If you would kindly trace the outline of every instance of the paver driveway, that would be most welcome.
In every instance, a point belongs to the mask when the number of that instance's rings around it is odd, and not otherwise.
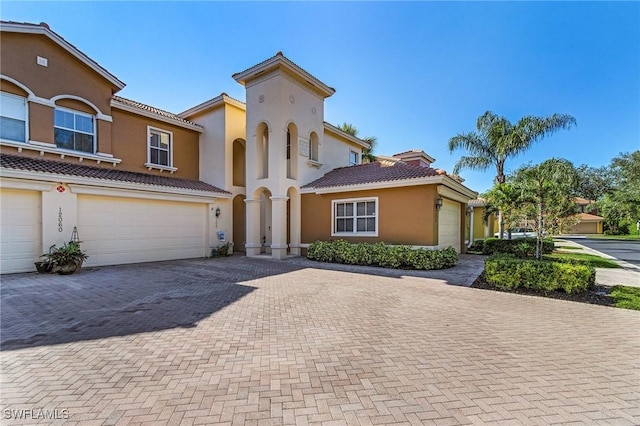
[[[401,423],[470,424],[474,423],[533,424],[571,423],[638,424],[640,417],[640,312],[487,291],[447,284],[445,274],[414,273],[316,264],[303,259],[280,261],[235,258],[191,260],[93,269],[70,276],[15,275],[2,277],[2,424],[12,423],[19,412],[35,417],[58,414],[58,423],[99,424],[204,424],[225,423],[248,424],[382,424]]]

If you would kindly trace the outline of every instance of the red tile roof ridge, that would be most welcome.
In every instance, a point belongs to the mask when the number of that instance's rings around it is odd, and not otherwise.
[[[371,163],[337,168],[327,173],[320,178],[303,186],[302,188],[321,188],[357,185],[371,183],[400,181],[407,180],[438,176],[439,174],[436,169],[407,164],[403,162],[386,162],[386,164],[377,161]]]
[[[112,100],[132,107],[140,109],[160,115],[164,117],[174,119],[181,122],[199,127],[203,127],[198,124],[182,118],[176,114],[133,100],[116,95],[113,95]]]
[[[110,168],[79,164],[47,159],[0,153],[0,166],[5,169],[23,170],[27,171],[49,173],[58,175],[71,176],[139,184],[144,185],[158,186],[225,194],[230,194],[229,192],[204,182],[182,178],[156,175]]]

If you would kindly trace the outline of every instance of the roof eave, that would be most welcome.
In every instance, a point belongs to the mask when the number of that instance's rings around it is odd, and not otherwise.
[[[341,137],[361,146],[364,148],[369,149],[371,145],[366,142],[343,131],[337,127],[327,122],[324,122],[324,129],[329,131]]]
[[[217,108],[222,106],[226,104],[233,106],[246,112],[246,104],[223,93],[220,95],[195,106],[176,115],[182,118],[186,119],[195,115],[199,114],[208,110]]]

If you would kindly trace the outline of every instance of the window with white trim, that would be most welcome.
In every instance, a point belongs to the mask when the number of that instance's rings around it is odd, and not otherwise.
[[[0,139],[19,142],[26,142],[27,136],[27,104],[25,98],[17,95],[10,94],[5,92],[0,92]]]
[[[351,166],[360,164],[360,156],[358,152],[351,150],[350,149],[349,160],[349,165]]]
[[[377,214],[378,208],[378,197],[374,198],[342,200],[336,200],[332,201],[332,208],[333,224],[332,235],[378,236],[378,218]]]
[[[54,111],[54,137],[55,143],[58,148],[90,153],[95,153],[95,117],[89,114],[69,109],[56,107]]]
[[[309,142],[309,146],[308,159],[312,161],[317,162],[319,161],[319,143],[317,135],[313,132],[310,135]]]
[[[148,130],[148,163],[160,166],[172,167],[172,132],[171,132],[149,127]]]

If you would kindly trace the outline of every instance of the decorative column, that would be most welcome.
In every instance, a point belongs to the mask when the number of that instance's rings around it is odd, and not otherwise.
[[[260,235],[260,199],[245,199],[246,207],[246,242],[245,246],[246,250],[246,256],[250,257],[259,255],[261,250]]]
[[[288,197],[284,196],[271,196],[272,204],[272,245],[271,243],[272,257],[275,259],[284,259],[287,254],[287,235],[286,210]]]

